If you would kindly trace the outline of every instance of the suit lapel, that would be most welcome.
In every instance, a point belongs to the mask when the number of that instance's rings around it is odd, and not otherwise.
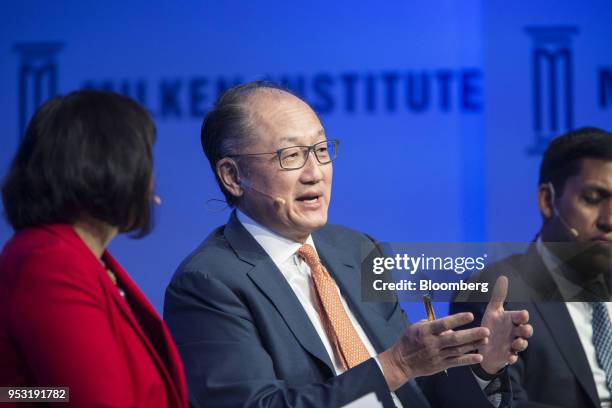
[[[361,300],[361,270],[358,261],[349,257],[344,253],[337,250],[318,234],[314,233],[313,237],[319,257],[335,280],[350,309],[360,323],[377,352],[381,352],[388,348],[393,343],[388,343],[390,339],[394,340],[392,333],[388,333],[389,329],[388,323],[383,316],[371,307],[369,303]]]
[[[308,316],[285,278],[269,256],[237,219],[233,212],[225,228],[224,233],[230,244],[240,259],[254,267],[247,273],[249,277],[273,304],[297,340],[305,350],[325,364],[332,373],[334,373],[333,365],[327,352]]]
[[[169,389],[174,400],[184,402],[182,390],[186,388],[180,358],[177,353],[172,347],[173,341],[165,325],[144,295],[121,266],[107,251],[103,256],[107,265],[116,275],[119,284],[126,294],[126,299],[122,298],[116,288],[115,289],[107,278],[106,290],[110,289],[110,295],[126,319],[138,335],[158,367],[165,383],[170,385]]]
[[[534,306],[541,315],[544,322],[550,330],[557,346],[576,378],[591,400],[594,406],[599,406],[599,399],[589,364],[576,329],[558,288],[538,252],[535,244],[532,244],[527,253],[519,271],[526,283],[528,288],[537,288],[537,293],[532,294]]]
[[[573,372],[576,378],[588,395],[594,406],[599,406],[599,400],[592,373],[577,332],[565,304],[561,302],[536,302],[534,304],[542,316],[544,322],[549,328],[562,355]],[[565,334],[562,336],[558,335],[561,333]]]

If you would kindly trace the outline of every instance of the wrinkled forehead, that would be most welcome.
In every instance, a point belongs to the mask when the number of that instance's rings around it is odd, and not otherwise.
[[[309,145],[325,139],[324,131],[318,116],[308,104],[295,96],[281,90],[273,89],[262,89],[248,96],[245,102],[247,109],[251,133],[250,143],[258,149],[266,148],[274,150],[280,148],[293,145]]]

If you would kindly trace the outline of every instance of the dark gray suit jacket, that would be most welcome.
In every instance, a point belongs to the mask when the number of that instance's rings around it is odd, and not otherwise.
[[[268,407],[339,407],[373,391],[387,408],[393,405],[385,380],[375,360],[371,359],[335,377],[332,362],[302,306],[284,277],[263,249],[232,214],[227,225],[217,229],[180,265],[166,292],[164,316],[184,361],[191,405],[197,407],[232,407],[245,406]],[[363,254],[376,249],[374,243],[364,235],[342,227],[327,225],[312,235],[319,256],[336,281],[345,299],[377,351],[381,352],[390,347],[407,327],[408,321],[398,302],[361,302],[360,271]],[[435,407],[492,407],[468,368],[450,369],[448,377],[442,374],[419,380],[421,387],[409,382],[396,392],[406,408]],[[511,397],[505,392],[503,400],[508,401]]]

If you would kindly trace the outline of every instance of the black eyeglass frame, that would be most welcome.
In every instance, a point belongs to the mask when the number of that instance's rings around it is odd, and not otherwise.
[[[309,154],[312,151],[318,162],[322,165],[329,164],[337,158],[338,154],[338,147],[341,140],[335,139],[318,142],[312,145],[301,145],[291,146],[279,149],[273,152],[234,154],[227,155],[224,157],[235,158],[250,156],[257,156],[271,154],[276,154],[281,168],[285,170],[298,170],[304,167],[308,161]],[[299,167],[288,168],[283,166],[282,161],[282,153],[287,150],[296,148],[307,148],[303,164]],[[327,161],[322,161],[316,153],[316,147],[322,145],[322,144],[333,145],[335,155]]]

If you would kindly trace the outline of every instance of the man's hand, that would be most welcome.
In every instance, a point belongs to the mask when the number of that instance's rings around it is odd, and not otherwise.
[[[478,351],[483,357],[481,366],[488,374],[494,374],[506,365],[515,363],[518,359],[517,353],[523,351],[528,347],[528,339],[533,333],[533,327],[528,323],[529,317],[527,310],[515,311],[505,311],[503,306],[508,292],[508,280],[505,276],[501,276],[496,281],[491,298],[482,320],[481,326],[489,329],[491,334],[487,344],[479,346]]]
[[[408,381],[416,377],[430,375],[452,367],[476,364],[482,362],[482,355],[472,352],[487,344],[490,333],[489,329],[481,327],[453,332],[454,328],[465,325],[474,319],[472,313],[460,313],[432,321],[423,320],[408,327],[404,333],[393,346],[379,355],[379,360],[383,369],[384,376],[391,391],[394,391]]]

